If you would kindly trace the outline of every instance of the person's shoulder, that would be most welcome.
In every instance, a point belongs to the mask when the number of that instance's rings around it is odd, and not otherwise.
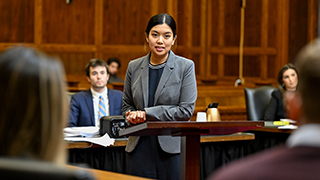
[[[272,96],[280,98],[282,97],[282,93],[280,89],[276,88],[278,89],[276,89],[272,92]]]
[[[90,97],[92,98],[90,90],[84,90],[86,91],[81,91],[76,93],[72,95],[70,100],[71,102],[71,104],[79,104],[81,105],[83,101],[89,97],[90,99]]]
[[[123,79],[120,77],[116,75],[115,78],[115,82],[123,83]]]
[[[108,82],[108,84],[115,83],[123,83],[123,79],[120,77],[116,75],[111,75],[113,76],[110,75]]]
[[[108,88],[109,93],[115,94],[117,95],[121,95],[124,93],[122,91],[114,89],[110,89]]]
[[[208,180],[212,180],[243,179],[255,179],[260,177],[264,177],[264,175],[269,173],[274,170],[274,164],[281,160],[286,154],[287,150],[289,149],[284,146],[279,146],[281,147],[276,147],[272,149],[267,150],[235,161],[222,168],[219,169],[212,174],[208,179]]]
[[[87,95],[91,94],[90,90],[83,90],[85,91],[81,91],[74,94],[73,97],[76,98],[82,97]]]
[[[194,62],[191,60],[187,58],[177,55],[173,54],[173,59],[172,57],[173,63],[172,65],[175,64],[174,66],[179,67],[179,69],[184,70],[190,71],[189,70],[194,68]]]
[[[132,66],[141,64],[148,56],[149,55],[146,55],[132,60],[129,62],[129,66]]]

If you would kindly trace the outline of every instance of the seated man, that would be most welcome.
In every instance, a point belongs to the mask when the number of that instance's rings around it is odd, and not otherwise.
[[[319,109],[320,103],[320,96],[316,94],[320,93],[320,41],[316,40],[311,44],[305,47],[300,53],[297,59],[296,66],[299,73],[299,84],[297,91],[287,92],[285,96],[286,100],[288,116],[292,119],[297,120],[299,128],[292,133],[287,140],[285,146],[282,146],[253,155],[231,163],[225,167],[215,172],[208,180],[216,180],[269,179],[273,180],[277,179],[281,180],[286,179],[319,179],[320,153],[320,113]]]
[[[117,76],[118,69],[119,69],[121,65],[120,61],[116,58],[109,58],[107,62],[110,75],[108,82],[109,83],[119,82],[122,83],[123,81],[123,79],[121,77]]]
[[[122,115],[121,111],[122,107],[122,100],[123,92],[116,90],[107,88],[106,85],[109,78],[109,74],[106,62],[102,60],[96,59],[90,60],[85,69],[88,81],[91,83],[91,89],[74,94],[71,98],[70,104],[69,123],[68,127],[87,126],[99,126],[99,121],[102,116],[117,115]]]

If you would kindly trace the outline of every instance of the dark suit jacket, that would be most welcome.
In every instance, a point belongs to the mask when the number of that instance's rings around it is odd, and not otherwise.
[[[88,126],[95,126],[93,100],[91,90],[85,90],[87,91],[82,91],[73,95],[71,99],[70,105],[69,120],[69,127]],[[121,111],[122,105],[122,100],[123,92],[116,90],[112,89],[108,89],[109,109],[110,115],[122,115]]]
[[[147,120],[162,121],[188,121],[191,117],[193,113],[197,96],[197,88],[195,76],[194,64],[191,60],[175,55],[171,50],[154,96],[154,106],[148,108],[149,72],[149,58],[150,54],[132,61],[129,63],[126,75],[124,89],[123,108],[122,110],[124,114],[129,110],[133,111],[140,110],[146,111]],[[166,152],[171,153],[180,153],[180,137],[162,136],[158,136],[158,140],[161,148]],[[139,136],[130,136],[126,147],[126,151],[129,152],[133,151],[139,140]]]
[[[277,89],[272,92],[272,96],[268,106],[265,113],[264,118],[264,120],[271,121],[278,121],[281,119],[287,118],[286,111],[284,106],[282,93],[280,89]]]
[[[111,73],[108,80],[108,84],[113,83],[118,83],[116,82],[123,83],[124,82],[123,79],[115,74],[116,75],[111,75]]]
[[[320,179],[319,171],[320,163],[320,148],[316,147],[299,146],[291,148],[281,146],[264,152],[256,154],[238,161],[233,162],[229,164],[225,167],[216,171],[212,176],[206,180],[244,180],[242,179],[251,180],[292,180],[297,179],[301,180],[308,179]]]

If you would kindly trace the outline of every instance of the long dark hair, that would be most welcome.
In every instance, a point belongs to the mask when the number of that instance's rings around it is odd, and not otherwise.
[[[145,31],[145,32],[148,36],[150,31],[154,26],[161,24],[167,24],[171,29],[173,33],[173,37],[177,36],[176,35],[176,24],[174,19],[169,14],[159,13],[161,14],[154,15],[149,21]]]
[[[283,82],[283,74],[286,70],[291,69],[292,69],[296,72],[297,76],[298,77],[299,77],[298,74],[298,72],[296,68],[293,64],[289,63],[285,65],[280,69],[280,70],[278,74],[278,78],[277,78],[279,89],[283,91],[286,91],[286,88]]]

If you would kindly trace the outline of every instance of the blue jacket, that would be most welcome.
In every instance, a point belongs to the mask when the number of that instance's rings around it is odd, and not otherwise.
[[[71,97],[70,104],[69,121],[68,126],[70,127],[87,126],[95,126],[94,111],[93,100],[91,90],[86,90],[75,94]],[[110,115],[122,115],[121,111],[122,107],[122,100],[123,92],[116,90],[112,89],[108,89],[109,109]]]

